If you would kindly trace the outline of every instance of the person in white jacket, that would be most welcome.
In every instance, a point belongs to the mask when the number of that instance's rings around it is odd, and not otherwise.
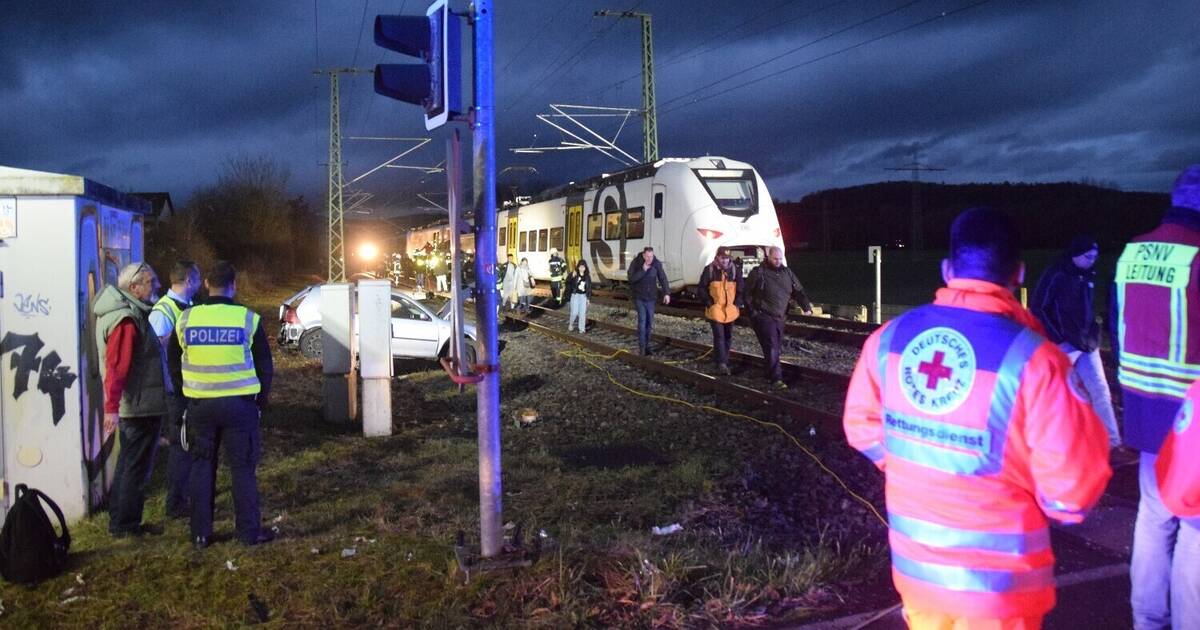
[[[518,310],[525,313],[530,312],[530,301],[533,287],[536,285],[530,271],[527,258],[522,258],[520,265],[517,268],[515,275],[515,289],[518,300]]]
[[[509,309],[513,308],[517,302],[516,283],[517,266],[514,262],[513,256],[511,254],[507,256],[501,289],[501,299],[503,307]]]

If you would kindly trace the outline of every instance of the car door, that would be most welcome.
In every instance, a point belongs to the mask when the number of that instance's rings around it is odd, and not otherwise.
[[[391,300],[392,355],[415,358],[436,358],[439,348],[439,323],[422,308],[405,295],[393,294]]]

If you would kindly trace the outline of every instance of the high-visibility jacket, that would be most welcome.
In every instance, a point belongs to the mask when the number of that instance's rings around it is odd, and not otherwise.
[[[736,321],[740,315],[740,310],[737,305],[742,299],[740,292],[740,286],[742,282],[740,270],[737,265],[731,265],[728,270],[720,268],[714,264],[710,264],[703,269],[698,286],[705,296],[706,307],[705,316],[710,320],[720,323],[730,323]]]
[[[1126,445],[1150,453],[1158,451],[1189,385],[1200,376],[1200,277],[1200,212],[1173,207],[1157,229],[1135,238],[1126,247],[1118,262],[1112,294],[1115,316],[1114,347],[1118,356],[1118,379],[1123,391],[1124,427],[1123,438]]]
[[[849,443],[884,471],[894,582],[907,607],[970,617],[1036,616],[1051,610],[1055,601],[1052,555],[1047,517],[1066,523],[1078,523],[1099,498],[1110,476],[1107,433],[1083,395],[1082,384],[1068,384],[1071,367],[1064,353],[1040,334],[1040,325],[1003,287],[983,281],[955,279],[937,293],[935,304],[921,307],[885,324],[867,339],[853,374],[845,406],[844,427]]]
[[[164,294],[155,304],[152,310],[159,312],[166,317],[171,322],[172,326],[178,321],[179,317],[186,306],[182,306],[174,299]]]
[[[260,317],[245,307],[233,304],[210,304],[192,307],[182,312],[176,326],[176,332],[182,352],[181,370],[184,396],[190,398],[212,398],[258,394],[261,389],[251,350],[254,334],[260,323]]]
[[[562,282],[566,275],[567,264],[561,257],[555,256],[551,256],[549,259],[550,282]]]
[[[1200,381],[1196,381],[1190,388],[1158,453],[1156,464],[1156,475],[1163,504],[1175,515],[1184,518],[1200,518],[1200,440],[1200,422],[1195,421],[1196,406],[1200,406]]]

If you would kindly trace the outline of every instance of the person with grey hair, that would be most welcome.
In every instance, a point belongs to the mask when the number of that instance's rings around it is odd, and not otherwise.
[[[1192,407],[1184,402],[1187,389],[1200,373],[1200,315],[1200,163],[1185,168],[1176,180],[1171,193],[1171,206],[1156,229],[1132,239],[1119,259],[1110,296],[1112,316],[1109,320],[1112,346],[1118,362],[1124,417],[1123,444],[1139,451],[1139,498],[1130,565],[1133,628],[1194,628],[1200,617],[1200,520],[1179,518],[1167,509],[1158,490],[1156,467],[1160,448],[1172,428],[1191,422]]]
[[[782,248],[769,246],[765,262],[752,270],[746,281],[746,295],[745,306],[763,351],[764,369],[772,388],[778,390],[787,389],[787,385],[782,379],[782,369],[780,363],[783,335],[789,302],[794,300],[806,315],[812,315],[812,305],[801,283],[787,266]]]
[[[154,271],[147,263],[131,263],[121,270],[116,286],[109,285],[98,295],[93,306],[97,349],[104,387],[104,439],[119,428],[120,451],[109,497],[109,532],[114,537],[137,536],[148,533],[161,533],[160,529],[143,525],[142,520],[146,491],[151,476],[163,415],[167,412],[162,347],[148,320],[160,287]]]

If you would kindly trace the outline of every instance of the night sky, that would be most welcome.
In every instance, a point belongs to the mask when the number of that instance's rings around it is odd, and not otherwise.
[[[593,150],[515,156],[508,148],[557,144],[562,136],[533,117],[555,103],[637,108],[640,104],[640,22],[592,17],[596,9],[634,10],[653,14],[661,155],[665,156],[722,155],[756,164],[776,199],[795,199],[814,190],[908,177],[884,169],[919,160],[948,170],[925,175],[936,182],[1099,180],[1129,190],[1166,191],[1179,168],[1200,159],[1200,1],[868,0],[755,1],[667,0],[496,0],[498,166],[506,183],[561,183],[621,167]],[[423,13],[427,1],[263,0],[132,2],[0,0],[0,164],[82,175],[123,190],[168,192],[182,205],[196,188],[213,182],[224,161],[237,156],[270,156],[289,169],[291,189],[320,207],[326,186],[329,80],[312,75],[314,68],[361,67],[406,60],[372,44],[372,25],[376,13]],[[370,75],[343,77],[342,116],[347,181],[410,146],[405,143],[349,140],[349,136],[425,136],[418,108],[373,94]],[[417,192],[437,199],[444,177],[383,168],[354,186],[376,195],[368,207],[387,213],[423,205]],[[431,166],[444,159],[444,129],[400,164]],[[630,119],[617,144],[641,157],[641,120]],[[595,123],[611,135],[620,120]]]

